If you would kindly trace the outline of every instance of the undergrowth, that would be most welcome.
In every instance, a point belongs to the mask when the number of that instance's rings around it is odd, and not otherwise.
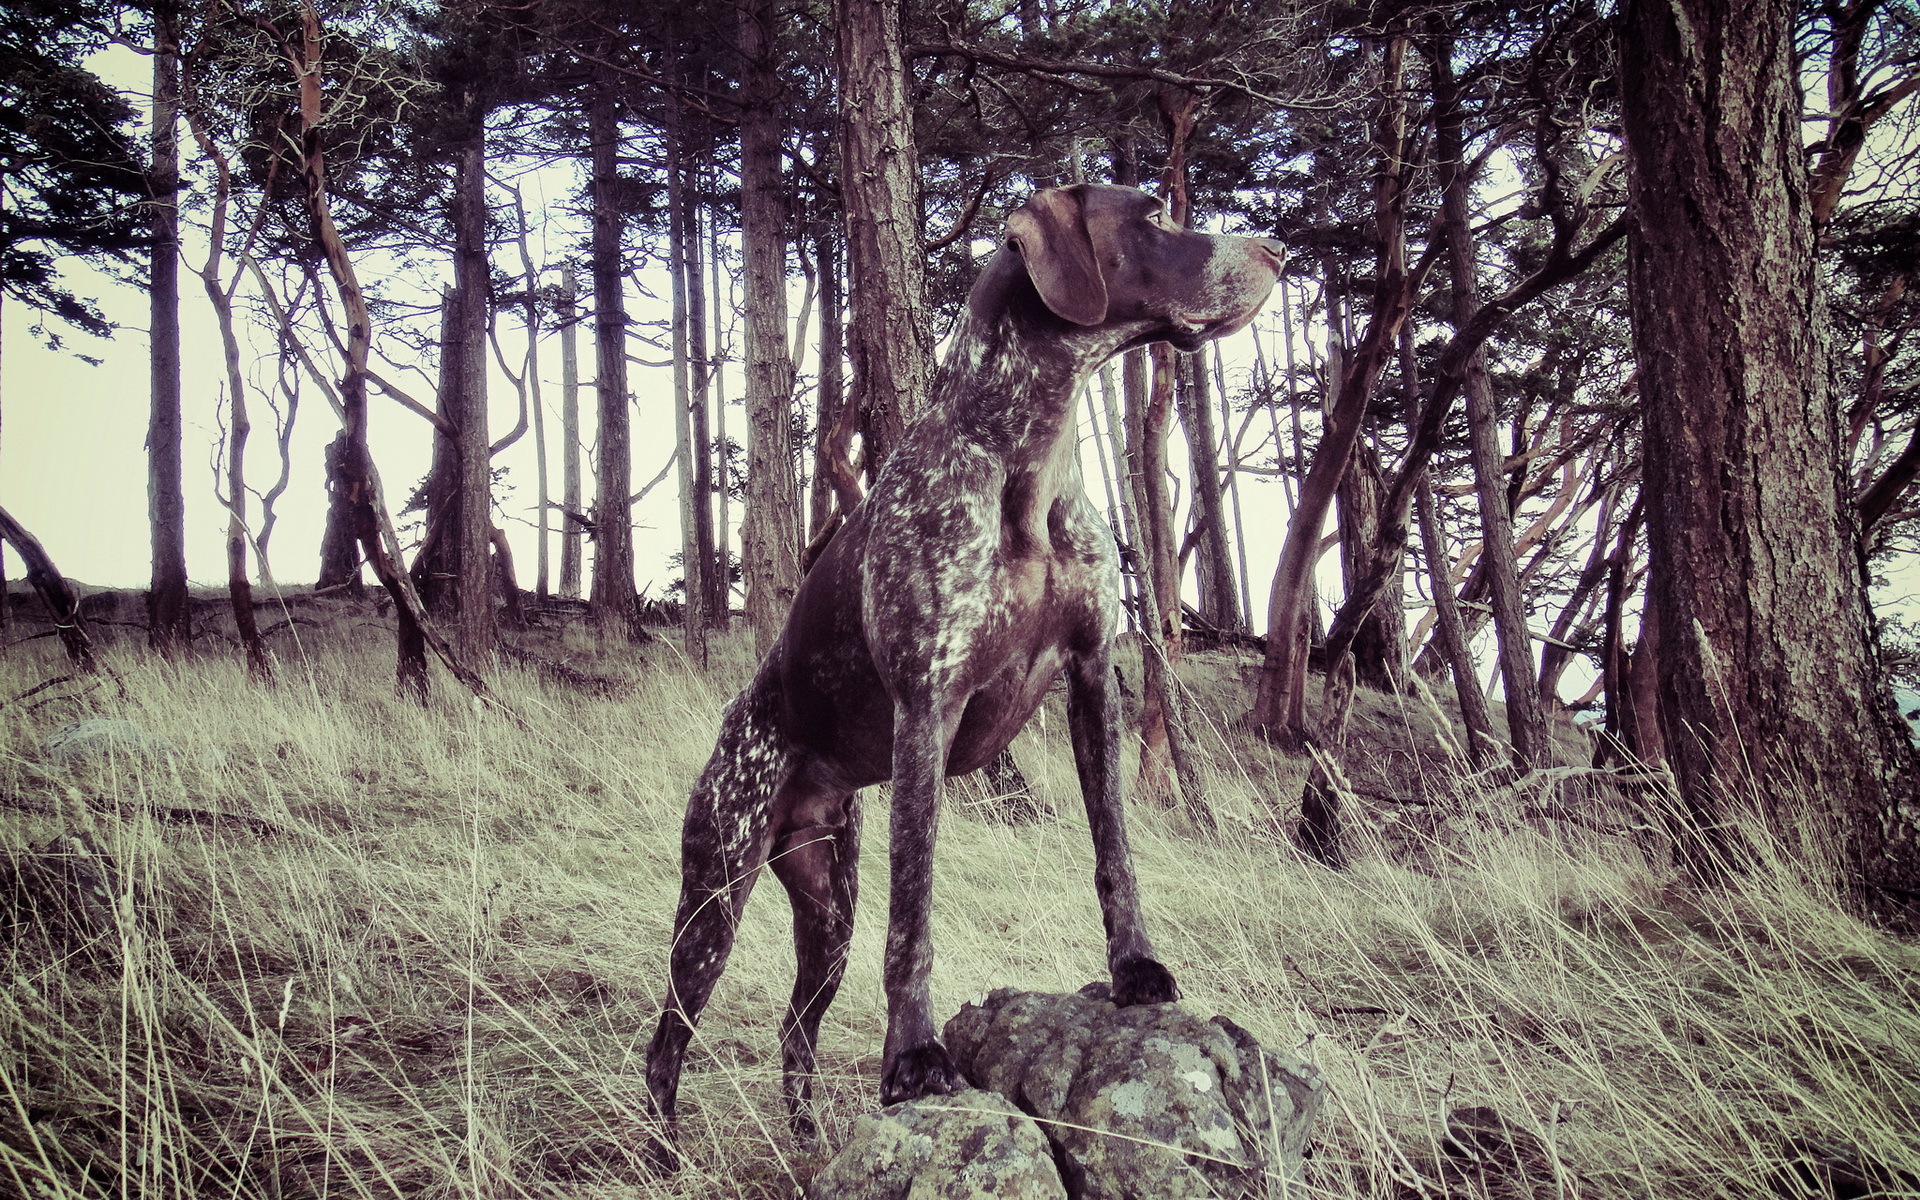
[[[167,664],[125,648],[110,655],[118,682],[61,685],[0,711],[0,849],[13,864],[0,926],[0,1193],[38,1197],[794,1197],[823,1160],[788,1137],[778,1095],[777,1023],[791,982],[790,924],[778,885],[761,886],[692,1051],[682,1093],[685,1171],[662,1179],[645,1167],[642,1060],[661,992],[685,792],[710,748],[720,706],[749,669],[742,644],[722,643],[711,675],[696,674],[669,648],[598,647],[578,634],[548,650],[633,683],[615,699],[503,668],[492,679],[525,728],[480,709],[444,679],[425,708],[394,696],[389,645],[370,632],[356,645],[285,653],[276,684],[257,684],[227,656]],[[1133,806],[1133,832],[1150,927],[1196,1014],[1220,1013],[1320,1067],[1333,1085],[1309,1172],[1313,1196],[1474,1195],[1489,1185],[1447,1170],[1446,1115],[1482,1105],[1537,1133],[1552,1160],[1545,1195],[1730,1198],[1793,1190],[1792,1159],[1819,1144],[1896,1175],[1920,1160],[1920,952],[1845,916],[1786,871],[1759,870],[1718,891],[1685,888],[1654,844],[1568,822],[1512,820],[1501,794],[1450,773],[1422,706],[1366,694],[1349,759],[1402,762],[1397,787],[1426,801],[1352,823],[1354,867],[1340,875],[1305,862],[1271,831],[1296,802],[1304,768],[1230,727],[1242,664],[1194,665],[1198,704],[1217,716],[1199,737],[1221,832],[1202,840],[1178,814]],[[1053,818],[1007,826],[976,787],[952,790],[937,862],[934,995],[939,1018],[994,986],[1070,991],[1105,973],[1090,854],[1057,698],[1016,744],[1016,756]],[[818,1104],[828,1147],[877,1099],[887,807],[885,788],[867,791],[862,898],[849,974],[822,1031]],[[177,750],[70,768],[46,760],[39,743],[60,724],[91,715],[130,719]],[[61,919],[35,891],[56,838],[97,850],[112,897],[93,921]],[[50,654],[16,648],[0,665],[0,699],[64,672]]]

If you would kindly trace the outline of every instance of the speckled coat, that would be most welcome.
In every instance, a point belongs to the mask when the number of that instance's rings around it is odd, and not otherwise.
[[[892,779],[891,896],[884,974],[889,1016],[880,1094],[886,1104],[965,1086],[937,1037],[929,1008],[931,861],[944,778],[984,766],[1013,739],[1063,672],[1068,680],[1070,733],[1096,851],[1096,872],[1116,1001],[1124,1005],[1172,1000],[1178,993],[1145,934],[1127,845],[1120,786],[1120,715],[1110,656],[1121,613],[1114,537],[1083,494],[1074,403],[1093,370],[1122,349],[1164,339],[1188,351],[1250,322],[1275,283],[1284,252],[1277,242],[1179,230],[1159,200],[1131,188],[1082,185],[1038,192],[1007,218],[1007,243],[978,280],[928,406],[801,585],[784,630],[747,689],[727,707],[715,751],[690,798],[683,834],[683,876],[664,1012],[648,1055],[649,1090],[669,1139],[681,1066],[692,1026],[725,965],[739,914],[761,866],[770,866],[793,902],[798,977],[782,1031],[785,1088],[796,1134],[812,1137],[809,1101],[815,1032],[843,972],[857,888],[858,788]]]

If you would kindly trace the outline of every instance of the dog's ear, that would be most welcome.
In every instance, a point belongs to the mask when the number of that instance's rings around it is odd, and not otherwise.
[[[1108,307],[1108,292],[1087,224],[1081,188],[1058,188],[1038,191],[1006,218],[1006,234],[1020,253],[1031,281],[1048,308],[1063,319],[1086,327],[1104,322]]]

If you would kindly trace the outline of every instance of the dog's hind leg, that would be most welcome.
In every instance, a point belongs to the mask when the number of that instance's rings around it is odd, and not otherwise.
[[[682,831],[682,885],[676,912],[664,1009],[647,1055],[647,1085],[656,1116],[664,1123],[666,1139],[651,1147],[661,1166],[673,1166],[674,1156],[669,1146],[676,1117],[678,1081],[693,1027],[725,967],[741,913],[768,852],[775,798],[792,769],[792,756],[775,723],[779,709],[778,692],[762,677],[726,707],[716,747],[689,800]]]
[[[1075,656],[1068,667],[1068,715],[1072,744],[1095,852],[1095,884],[1107,937],[1113,1003],[1121,1007],[1179,999],[1174,978],[1156,958],[1144,927],[1124,819],[1119,738],[1121,727],[1120,703],[1108,650]]]
[[[784,1091],[793,1135],[803,1143],[811,1143],[818,1133],[811,1109],[817,1035],[821,1019],[836,995],[846,967],[858,887],[860,815],[857,793],[808,787],[797,778],[789,784],[779,806],[783,818],[770,859],[771,869],[787,890],[793,911],[797,971],[793,993],[781,1030]]]

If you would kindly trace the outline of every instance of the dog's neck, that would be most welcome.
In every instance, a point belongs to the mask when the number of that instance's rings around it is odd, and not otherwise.
[[[1064,324],[1036,304],[1021,304],[1018,298],[989,312],[968,311],[934,381],[926,419],[949,445],[964,441],[986,450],[1006,473],[1002,499],[1004,523],[1036,544],[1045,544],[1049,516],[1061,496],[1075,497],[1084,490],[1079,461],[1077,401],[1094,372],[1130,339],[1131,328],[1083,328]]]

